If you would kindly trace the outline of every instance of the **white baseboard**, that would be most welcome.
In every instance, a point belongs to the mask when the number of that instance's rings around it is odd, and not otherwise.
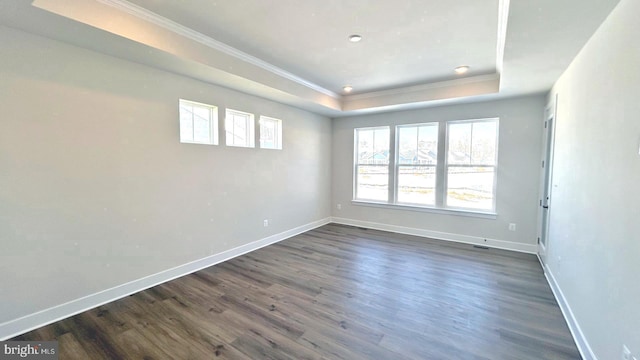
[[[578,323],[561,289],[549,267],[540,262],[544,269],[544,274],[557,301],[564,317],[567,323],[574,340],[583,359],[584,360],[597,360],[597,358],[593,352]]]
[[[326,218],[294,228],[250,243],[176,267],[142,278],[90,295],[0,324],[0,342],[24,333],[102,305],[177,278],[197,271],[247,253],[330,223],[330,218]]]
[[[533,245],[486,238],[450,233],[421,229],[359,220],[335,217],[331,217],[331,222],[339,224],[361,227],[404,234],[431,238],[436,239],[484,246],[492,248],[502,249],[533,254],[537,254],[537,246]]]

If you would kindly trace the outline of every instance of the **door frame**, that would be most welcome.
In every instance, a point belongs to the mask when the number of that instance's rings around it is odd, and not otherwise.
[[[538,212],[538,236],[537,240],[538,248],[538,255],[543,265],[547,262],[546,258],[549,247],[549,229],[550,225],[553,176],[553,166],[555,146],[555,141],[557,117],[557,93],[551,100],[545,109],[543,124],[543,140],[541,164]]]

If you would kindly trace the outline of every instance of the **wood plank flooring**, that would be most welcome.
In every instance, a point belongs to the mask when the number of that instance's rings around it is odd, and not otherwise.
[[[331,224],[298,236],[27,333],[12,340],[59,340],[60,359],[455,359],[580,359],[579,353],[535,256],[409,236]]]

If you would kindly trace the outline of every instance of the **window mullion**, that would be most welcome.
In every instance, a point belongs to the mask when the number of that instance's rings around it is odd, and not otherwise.
[[[396,167],[397,159],[397,154],[398,152],[396,148],[398,143],[397,138],[397,134],[396,127],[390,127],[389,150],[389,155],[388,174],[388,202],[394,205],[397,201],[397,190],[396,186],[397,178],[397,171]]]
[[[438,128],[438,148],[437,152],[436,175],[436,180],[435,203],[437,208],[444,208],[444,204],[446,184],[447,151],[448,149],[447,138],[448,125],[445,121],[444,126],[443,126],[442,122]]]

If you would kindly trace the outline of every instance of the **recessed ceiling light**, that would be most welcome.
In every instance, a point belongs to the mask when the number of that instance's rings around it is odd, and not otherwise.
[[[358,42],[362,40],[362,36],[357,34],[352,34],[354,35],[350,35],[348,39],[349,39],[350,42],[354,42],[354,43]]]
[[[346,93],[350,93],[353,89],[353,87],[349,85],[345,85],[343,88],[343,91]]]
[[[455,73],[459,74],[463,74],[469,71],[469,66],[459,66],[454,69]]]

